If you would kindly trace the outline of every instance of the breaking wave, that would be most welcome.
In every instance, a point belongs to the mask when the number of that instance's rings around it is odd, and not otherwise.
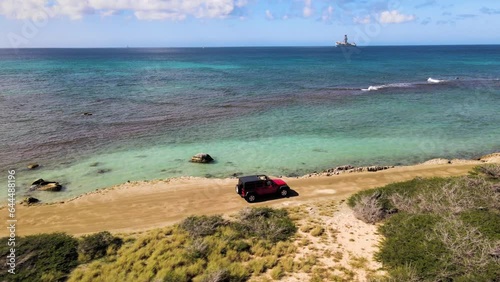
[[[390,88],[408,88],[426,85],[433,84],[437,84],[441,83],[450,82],[450,80],[445,80],[435,79],[430,77],[424,82],[403,83],[394,83],[371,86],[367,88],[361,88],[362,91],[376,91],[381,89]]]
[[[392,83],[390,84],[386,84],[374,86],[370,86],[367,88],[366,89],[364,88],[360,89],[363,91],[375,91],[386,88],[407,88],[412,87],[416,84],[408,83]]]
[[[439,83],[446,82],[446,80],[432,79],[434,78],[429,77],[427,80],[428,83]]]

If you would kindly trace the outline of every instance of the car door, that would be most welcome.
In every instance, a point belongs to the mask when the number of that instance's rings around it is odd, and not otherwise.
[[[278,187],[271,179],[267,179],[266,184],[268,188],[269,194],[273,194],[278,192]]]
[[[269,179],[262,181],[262,186],[261,190],[263,195],[266,194],[273,194],[277,192],[277,189],[273,182]]]
[[[258,195],[263,195],[267,194],[267,190],[265,186],[265,181],[261,180],[255,182],[255,190]]]

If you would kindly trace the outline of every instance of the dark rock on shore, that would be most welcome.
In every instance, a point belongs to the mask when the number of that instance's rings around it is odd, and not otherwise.
[[[367,170],[371,172],[375,172],[381,170],[385,170],[393,167],[389,166],[369,166],[371,167],[367,167]]]
[[[56,192],[61,191],[62,187],[63,186],[59,184],[59,182],[50,181],[46,181],[42,179],[37,179],[37,180],[33,182],[31,188],[30,186],[30,191],[36,191],[34,190],[41,191],[47,191]]]
[[[38,199],[30,196],[28,197],[27,197],[20,203],[29,205],[38,203],[41,201]]]
[[[191,162],[198,163],[210,163],[214,161],[214,160],[209,154],[205,153],[198,153],[191,158]]]
[[[394,168],[394,166],[373,166],[359,167],[355,167],[351,165],[342,165],[344,166],[340,166],[333,168],[332,168],[325,170],[320,173],[314,172],[306,175],[303,177],[323,176],[331,176],[338,175],[346,173],[351,173],[362,172],[367,171],[374,172],[391,168]]]

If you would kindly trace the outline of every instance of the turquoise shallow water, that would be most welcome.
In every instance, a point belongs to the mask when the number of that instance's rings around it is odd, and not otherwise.
[[[32,193],[37,197],[47,201],[73,197],[89,191],[128,181],[184,176],[227,177],[235,173],[265,173],[275,175],[298,175],[339,165],[410,164],[437,157],[456,157],[471,158],[500,150],[499,110],[500,102],[500,46],[421,46],[417,47],[365,47],[348,57],[341,49],[327,47],[303,48],[107,49],[46,49],[0,50],[0,133],[0,167],[5,173],[8,168],[17,168],[19,194],[26,195],[30,182],[37,178],[60,181],[66,187],[63,193]],[[190,156],[200,152],[209,152],[216,160],[216,164],[204,165],[188,163]],[[25,169],[28,162],[39,162],[42,168],[32,171]],[[93,116],[82,116],[82,112],[91,112]]]

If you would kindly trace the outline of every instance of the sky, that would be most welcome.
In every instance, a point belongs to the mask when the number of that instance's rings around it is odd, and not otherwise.
[[[365,46],[388,45],[500,44],[500,0],[301,0],[85,0],[0,0],[0,48],[72,47],[215,47],[238,46],[334,46],[336,41],[342,41],[345,33],[349,35],[349,41]]]

